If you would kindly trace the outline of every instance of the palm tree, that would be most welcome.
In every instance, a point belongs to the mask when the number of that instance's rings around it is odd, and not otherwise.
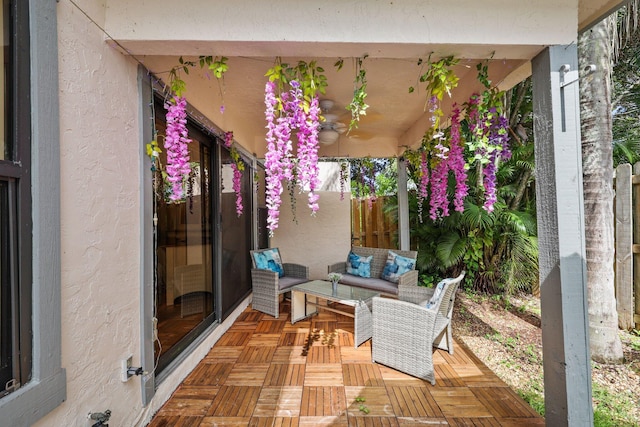
[[[611,74],[614,56],[613,54],[619,22],[631,22],[623,18],[619,21],[615,13],[580,35],[578,45],[579,67],[581,71],[593,63],[597,70],[589,76],[583,76],[580,85],[581,130],[582,140],[587,270],[588,276],[588,297],[591,355],[593,360],[608,363],[622,363],[623,359],[622,347],[618,333],[618,320],[614,284],[613,161]],[[619,13],[637,15],[638,0],[635,0]],[[632,27],[623,27],[622,32],[626,31]]]
[[[640,32],[630,33],[626,31],[627,37],[623,38],[617,51],[616,60],[612,77],[613,89],[612,93],[613,129],[613,158],[615,167],[623,163],[634,164],[640,160],[640,121],[638,117],[640,110],[640,75],[638,71],[640,67]]]

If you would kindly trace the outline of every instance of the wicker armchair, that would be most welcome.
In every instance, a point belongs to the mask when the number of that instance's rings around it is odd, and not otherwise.
[[[267,251],[276,251],[279,259],[280,257],[278,248],[271,248],[267,249],[250,251],[252,264],[251,272],[253,293],[252,300],[252,308],[277,318],[279,317],[279,302],[281,294],[289,291],[292,286],[309,281],[309,268],[300,264],[288,263],[281,263],[284,270],[284,275],[280,278],[278,273],[270,270],[257,268],[255,258],[255,254]]]
[[[463,271],[458,277],[445,279],[438,284],[442,287],[441,297],[428,309],[427,304],[433,295],[435,288],[420,288],[416,286],[400,287],[398,300],[378,297],[373,299],[373,319],[372,360],[419,378],[430,381],[435,386],[435,379],[432,354],[434,346],[453,353],[453,343],[450,325],[456,291],[465,274]]]

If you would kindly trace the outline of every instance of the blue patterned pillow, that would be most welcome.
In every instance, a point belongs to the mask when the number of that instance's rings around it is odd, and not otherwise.
[[[270,270],[278,273],[279,277],[284,277],[284,270],[278,250],[274,248],[253,253],[256,268]]]
[[[400,276],[408,271],[413,270],[415,266],[415,260],[413,259],[401,256],[392,251],[389,251],[386,263],[383,271],[381,275],[382,279],[395,283],[398,283]]]
[[[434,292],[430,300],[427,301],[425,305],[427,309],[430,309],[436,305],[442,297],[443,295],[443,290],[448,281],[449,280],[445,279],[439,282],[436,286],[434,290]]]
[[[373,257],[372,255],[366,257],[357,255],[350,251],[346,265],[346,269],[347,273],[358,276],[367,278],[371,277],[370,273],[371,269],[371,264]]]

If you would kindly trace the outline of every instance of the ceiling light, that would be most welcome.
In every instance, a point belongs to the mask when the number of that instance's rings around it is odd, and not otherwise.
[[[334,100],[324,99],[319,101],[320,106],[322,113],[326,113],[330,111],[333,108],[334,104]]]
[[[339,136],[339,132],[335,130],[331,129],[323,129],[318,133],[318,138],[319,142],[326,145],[330,145],[336,142]]]

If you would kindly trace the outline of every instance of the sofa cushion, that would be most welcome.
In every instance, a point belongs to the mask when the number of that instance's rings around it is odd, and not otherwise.
[[[356,246],[352,246],[351,251],[355,254],[361,256],[373,256],[371,264],[371,271],[370,276],[376,278],[380,278],[385,267],[388,256],[388,249],[380,248],[375,248]],[[415,251],[394,250],[395,253],[404,257],[415,260],[417,256],[417,252]]]
[[[371,262],[374,256],[360,256],[350,252],[347,259],[346,268],[347,273],[352,275],[359,276],[365,278],[371,277]]]
[[[398,285],[394,283],[378,278],[365,278],[353,275],[347,273],[343,275],[340,283],[367,289],[393,295],[398,295]]]
[[[257,251],[253,252],[255,266],[259,269],[264,269],[273,271],[278,273],[279,277],[284,277],[284,270],[278,249],[273,248],[265,250]]]
[[[388,250],[386,249],[363,247],[356,246],[352,246],[351,252],[361,257],[365,256],[367,257],[371,256],[372,258],[370,270],[370,277],[376,278],[380,277],[386,261]]]
[[[390,250],[389,249],[387,260],[383,271],[380,278],[396,283],[398,283],[400,276],[408,271],[413,270],[415,266],[415,259],[404,257]]]

